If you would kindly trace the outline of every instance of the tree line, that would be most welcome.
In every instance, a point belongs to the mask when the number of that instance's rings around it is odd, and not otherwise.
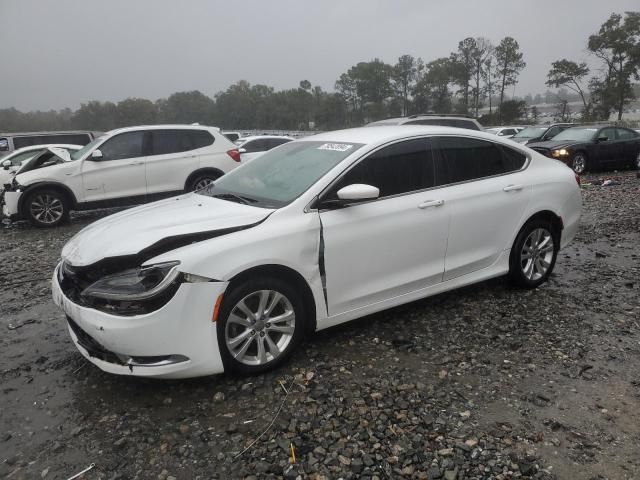
[[[297,88],[276,91],[273,87],[240,80],[212,98],[198,91],[178,92],[156,101],[138,98],[128,98],[117,103],[96,101],[85,102],[76,110],[21,112],[13,108],[0,110],[0,131],[88,129],[104,131],[123,126],[162,123],[198,123],[219,126],[227,129],[328,130],[358,125],[383,118],[420,113],[452,113],[473,115],[486,125],[512,122],[537,117],[535,108],[528,110],[527,101],[509,96],[509,89],[516,85],[526,63],[518,41],[507,36],[495,45],[485,37],[467,37],[459,42],[456,50],[449,55],[426,62],[410,55],[401,55],[395,64],[388,64],[379,59],[357,63],[339,76],[333,92],[328,92],[306,80],[300,81]],[[557,100],[564,103],[563,114],[567,113],[567,90],[583,103],[582,117],[586,120],[608,119],[611,112],[617,112],[620,119],[626,105],[635,98],[633,80],[640,80],[640,11],[614,14],[587,41],[587,49],[602,65],[591,78],[587,79],[591,72],[586,63],[562,59],[553,62],[545,84],[566,93]],[[480,110],[488,107],[488,112],[480,117]],[[554,95],[547,91],[545,100]]]

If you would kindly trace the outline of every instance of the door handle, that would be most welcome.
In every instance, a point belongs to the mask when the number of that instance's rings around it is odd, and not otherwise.
[[[141,161],[136,161],[138,162],[133,162],[128,165],[141,165],[145,163]]]
[[[420,209],[424,209],[432,207],[437,207],[441,206],[445,203],[444,200],[428,200],[418,205],[419,210]]]
[[[517,191],[523,190],[524,186],[525,185],[507,185],[509,186],[505,186],[503,189],[504,192]]]

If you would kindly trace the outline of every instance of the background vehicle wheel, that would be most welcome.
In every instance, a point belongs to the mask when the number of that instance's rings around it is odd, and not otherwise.
[[[68,220],[69,214],[69,206],[66,198],[63,194],[56,190],[42,189],[29,194],[24,204],[24,210],[27,217],[34,226],[41,227],[54,227]]]
[[[510,265],[509,274],[511,281],[519,287],[531,289],[537,287],[546,281],[552,272],[556,262],[560,239],[560,232],[556,232],[551,224],[543,220],[532,220],[523,227],[516,238],[510,254],[509,265]]]
[[[188,185],[187,191],[196,191],[206,187],[207,186],[217,180],[220,176],[213,173],[207,173],[196,176]]]
[[[583,152],[576,152],[573,156],[571,160],[571,166],[575,173],[580,175],[586,172],[588,167],[588,160],[586,154]]]
[[[245,375],[256,374],[275,368],[285,362],[301,341],[304,335],[305,311],[301,296],[297,289],[280,279],[269,277],[257,277],[235,287],[225,295],[217,324],[218,344],[226,371]]]

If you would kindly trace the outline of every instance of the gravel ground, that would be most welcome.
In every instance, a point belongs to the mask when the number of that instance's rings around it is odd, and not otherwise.
[[[95,463],[84,479],[368,478],[465,479],[488,478],[631,479],[640,471],[640,375],[640,253],[640,181],[633,173],[586,176],[585,179],[618,178],[620,185],[584,187],[584,217],[576,241],[559,255],[554,276],[536,291],[518,291],[500,278],[373,315],[317,334],[280,370],[254,378],[212,377],[187,381],[153,381],[111,376],[86,363],[69,340],[63,315],[51,304],[48,280],[63,245],[78,229],[109,212],[75,215],[69,225],[55,230],[37,230],[23,223],[0,227],[0,477],[65,479]]]

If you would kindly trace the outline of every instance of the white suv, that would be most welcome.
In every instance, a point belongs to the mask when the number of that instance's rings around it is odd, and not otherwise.
[[[139,204],[202,188],[240,164],[240,155],[234,145],[220,133],[219,129],[211,127],[178,125],[158,125],[156,126],[130,127],[111,131],[93,141],[57,164],[36,165],[31,162],[18,170],[12,182],[4,192],[3,213],[11,219],[27,218],[35,225],[41,227],[53,227],[64,221],[71,210],[85,210],[113,206]]]

